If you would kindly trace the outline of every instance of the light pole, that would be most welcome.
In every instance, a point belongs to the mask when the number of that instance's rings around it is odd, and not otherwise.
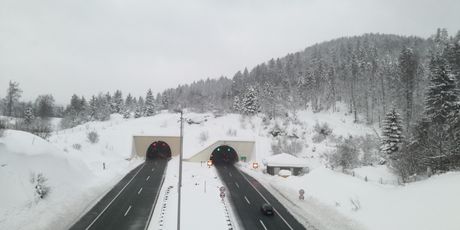
[[[182,168],[183,148],[183,113],[182,109],[178,109],[174,111],[181,113],[180,114],[180,151],[179,168],[179,172],[178,191],[178,195],[177,222],[177,230],[180,230],[180,214],[181,200],[181,196],[182,176]]]

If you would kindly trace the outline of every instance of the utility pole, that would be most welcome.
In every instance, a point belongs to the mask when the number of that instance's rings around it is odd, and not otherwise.
[[[177,218],[177,230],[180,230],[180,218],[181,196],[182,176],[182,168],[183,148],[183,111],[181,110],[177,112],[180,112],[180,151],[179,168],[179,172],[178,191],[178,206],[177,211],[178,209]]]

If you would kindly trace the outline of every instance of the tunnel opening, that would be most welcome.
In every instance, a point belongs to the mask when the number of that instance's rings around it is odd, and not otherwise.
[[[156,141],[151,144],[147,150],[146,157],[147,160],[162,159],[167,159],[171,158],[171,151],[170,147],[166,142],[162,141]]]
[[[214,165],[225,164],[233,164],[237,162],[238,160],[238,155],[236,151],[231,147],[227,145],[221,145],[213,150],[213,151],[210,158]]]

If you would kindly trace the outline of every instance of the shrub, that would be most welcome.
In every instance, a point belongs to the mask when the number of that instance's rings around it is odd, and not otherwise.
[[[200,142],[203,143],[207,141],[209,137],[208,132],[206,131],[204,131],[200,133],[199,138]]]
[[[80,145],[82,144],[76,143],[72,145],[73,148],[77,150],[80,150],[82,146]]]
[[[335,153],[333,153],[330,159],[330,164],[334,167],[342,167],[342,169],[349,169],[353,168],[357,166],[359,162],[358,155],[358,150],[352,138],[351,137],[347,139],[344,142],[339,144]]]
[[[88,132],[87,137],[90,143],[94,144],[98,142],[99,140],[99,136],[97,132],[93,131],[89,132],[89,134]]]
[[[312,141],[315,143],[319,143],[325,140],[326,138],[326,136],[320,134],[316,134],[312,137]]]
[[[332,134],[333,130],[331,129],[327,123],[322,123],[321,125],[318,123],[316,123],[314,127],[315,132],[318,134],[323,136],[326,137]]]
[[[37,199],[42,199],[46,198],[49,193],[50,189],[50,187],[46,185],[47,179],[42,173],[38,173],[38,174],[33,173],[32,172],[30,181],[31,183],[34,187],[35,195]]]

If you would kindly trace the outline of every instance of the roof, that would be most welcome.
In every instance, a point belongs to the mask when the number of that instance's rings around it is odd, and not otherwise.
[[[296,157],[290,154],[284,153],[280,153],[282,154],[273,155],[265,159],[267,166],[278,167],[308,167],[307,160],[304,160],[306,159]]]

